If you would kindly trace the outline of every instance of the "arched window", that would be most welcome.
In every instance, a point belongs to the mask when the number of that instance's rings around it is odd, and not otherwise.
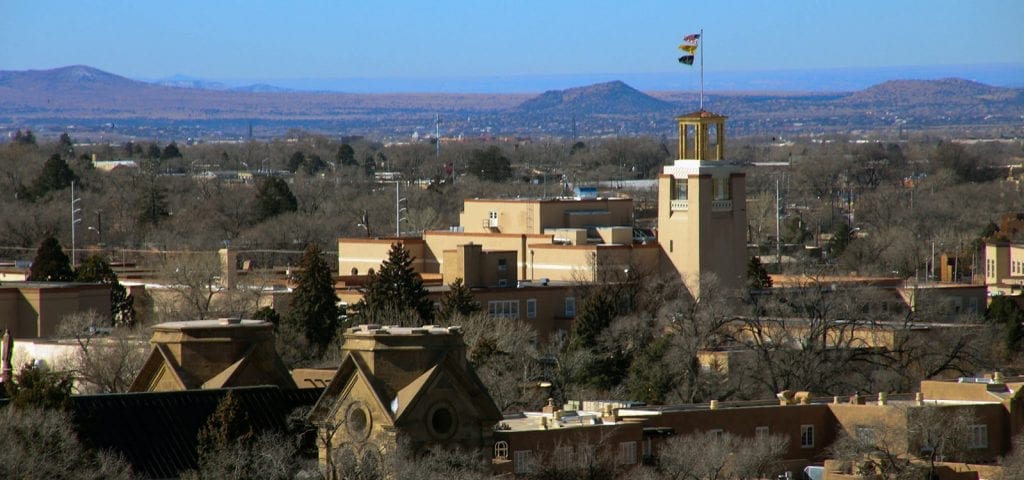
[[[508,456],[508,443],[505,441],[497,441],[494,446],[494,458],[501,460],[507,460]]]

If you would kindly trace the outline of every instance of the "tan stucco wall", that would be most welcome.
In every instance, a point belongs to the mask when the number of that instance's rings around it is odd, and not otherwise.
[[[403,243],[413,259],[413,269],[417,272],[437,272],[436,267],[432,270],[427,264],[426,244],[420,239],[414,238],[395,239],[391,238],[350,238],[339,238],[338,243],[338,271],[340,275],[350,275],[353,268],[357,269],[359,275],[365,275],[371,268],[375,271],[379,271],[381,265],[387,258],[392,245],[397,242]]]
[[[466,233],[505,233],[540,234],[547,228],[572,228],[603,225],[632,226],[632,199],[622,198],[577,199],[531,199],[527,200],[473,199],[465,199],[463,211],[460,216],[460,223]],[[497,227],[489,227],[490,212],[497,212]]]

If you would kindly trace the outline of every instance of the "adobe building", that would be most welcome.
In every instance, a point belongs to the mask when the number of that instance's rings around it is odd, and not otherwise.
[[[1018,296],[1024,294],[1024,244],[1005,241],[991,240],[984,243],[984,276],[985,284],[989,290],[989,295],[1009,295]]]
[[[632,198],[600,197],[593,188],[578,188],[575,197],[532,199],[466,199],[460,217],[461,225],[444,231],[428,231],[418,238],[342,238],[338,240],[339,272],[357,277],[379,269],[393,243],[402,243],[413,258],[413,268],[427,283],[439,286],[436,296],[455,279],[462,278],[490,315],[527,319],[542,335],[568,328],[576,312],[573,285],[583,282],[619,282],[652,274],[675,274],[695,293],[701,275],[714,274],[725,288],[741,288],[747,271],[745,177],[737,165],[725,161],[725,117],[701,110],[678,118],[680,135],[679,158],[658,177],[658,239],[636,233]],[[354,277],[338,296],[352,304],[362,296]]]
[[[266,385],[292,389],[296,387],[291,375],[276,352],[273,324],[265,321],[226,318],[222,319],[163,323],[155,326],[152,341],[153,349],[130,388],[130,392],[153,392]]]
[[[7,329],[14,339],[33,339],[55,335],[58,324],[69,314],[91,310],[108,317],[111,313],[110,294],[110,286],[102,284],[63,282],[5,282],[0,287],[0,331]]]
[[[318,441],[321,467],[327,468],[339,462],[342,455],[354,455],[357,461],[379,464],[382,455],[394,453],[401,444],[418,452],[432,445],[456,446],[469,450],[489,450],[493,443],[493,426],[502,419],[501,413],[466,359],[465,345],[460,327],[427,326],[419,328],[361,325],[345,331],[342,349],[342,363],[310,414],[310,419],[319,429]]]
[[[703,110],[677,117],[679,132],[679,158],[670,166],[666,166],[658,179],[658,241],[665,260],[661,264],[663,270],[677,272],[694,294],[702,276],[713,273],[724,288],[737,289],[743,285],[746,274],[746,231],[747,227],[745,185],[745,175],[738,165],[725,161],[725,117]]]
[[[816,397],[808,392],[782,392],[775,401],[710,402],[702,404],[647,406],[616,402],[571,402],[561,408],[550,406],[541,411],[507,416],[494,434],[493,463],[496,474],[526,475],[537,468],[537,462],[547,462],[549,467],[565,469],[586,464],[595,456],[620,469],[627,470],[640,463],[655,463],[666,441],[675,436],[706,432],[749,438],[772,435],[785,438],[789,445],[783,453],[777,474],[797,474],[807,466],[824,465],[825,478],[838,479],[862,478],[844,469],[850,468],[830,460],[830,447],[840,435],[863,436],[885,435],[903,442],[886,446],[896,455],[913,458],[921,451],[920,442],[912,432],[924,407],[940,408],[939,415],[949,416],[964,412],[969,422],[966,427],[963,452],[946,452],[945,460],[970,463],[943,463],[938,473],[941,479],[979,478],[966,476],[964,472],[995,472],[992,462],[1011,450],[1013,438],[1024,430],[1024,416],[1020,409],[1024,377],[1003,379],[997,375],[989,378],[962,378],[949,381],[924,381],[919,394],[854,396],[848,398]]]

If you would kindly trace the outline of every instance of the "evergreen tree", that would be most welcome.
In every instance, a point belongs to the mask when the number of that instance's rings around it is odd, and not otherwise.
[[[113,326],[122,327],[132,327],[135,323],[134,298],[129,295],[125,287],[120,283],[116,274],[108,262],[98,255],[90,255],[82,261],[75,273],[76,281],[81,282],[101,283],[111,285],[111,318]]]
[[[832,238],[829,240],[828,245],[830,254],[833,258],[837,258],[841,256],[848,246],[853,240],[852,232],[849,226],[843,222],[838,222],[832,233]]]
[[[160,147],[154,143],[150,143],[147,148],[146,154],[146,158],[153,160],[159,159],[162,153]]]
[[[198,433],[197,444],[200,466],[213,457],[231,448],[236,444],[247,444],[253,441],[255,436],[250,425],[248,416],[232,392],[228,391],[226,395],[219,401],[215,411],[208,419],[206,423]]]
[[[172,142],[166,146],[160,154],[160,159],[164,160],[176,158],[180,158],[183,156],[180,151],[176,143]]]
[[[65,189],[78,179],[64,159],[58,154],[53,154],[45,163],[42,170],[34,180],[32,186],[32,194],[38,197],[44,195],[49,192]]]
[[[773,283],[765,268],[757,256],[752,256],[748,263],[747,272],[747,280],[748,288],[752,290],[763,290],[772,288]]]
[[[376,166],[374,158],[372,155],[367,155],[364,159],[363,163],[363,167],[365,175],[369,177],[374,177],[376,170]]]
[[[298,204],[296,199],[285,180],[277,177],[272,177],[261,182],[258,188],[256,196],[256,214],[258,222],[262,222],[273,217],[286,212],[293,212],[297,210]]]
[[[475,299],[471,291],[465,284],[462,278],[456,278],[449,286],[449,291],[443,295],[441,308],[438,313],[438,319],[444,321],[449,321],[457,315],[464,316],[468,316],[481,310],[481,305]]]
[[[166,196],[163,188],[156,181],[155,175],[149,185],[144,187],[141,193],[141,197],[138,203],[140,209],[138,219],[139,223],[143,225],[156,225],[166,218],[170,215],[167,205]]]
[[[991,303],[986,311],[985,319],[994,324],[1002,325],[1003,331],[1003,342],[1007,352],[1017,352],[1022,350],[1022,339],[1024,339],[1024,331],[1022,331],[1022,323],[1024,323],[1024,311],[1014,298],[1004,296],[997,296],[993,298]]]
[[[433,306],[423,286],[422,280],[412,267],[413,258],[402,243],[394,243],[389,251],[388,258],[382,264],[379,272],[370,274],[370,279],[366,285],[363,298],[355,307],[362,318],[369,319],[386,314],[402,315],[415,313],[418,318],[414,319],[417,325],[429,324],[433,318]],[[392,318],[391,321],[404,320]]]
[[[57,150],[60,155],[66,155],[73,158],[74,154],[73,141],[67,132],[63,132],[60,137],[58,141]]]
[[[483,150],[474,150],[472,153],[468,163],[468,171],[472,174],[483,180],[498,182],[504,181],[508,179],[512,176],[512,172],[510,160],[502,154],[501,149],[495,145]]]
[[[29,362],[23,366],[10,385],[6,385],[8,395],[11,399],[11,406],[19,408],[67,409],[70,405],[70,398],[73,379],[70,375],[48,371],[45,367],[37,366]]]
[[[618,314],[617,307],[612,295],[603,292],[599,288],[587,294],[572,325],[572,334],[571,347],[576,348],[592,348],[596,346],[598,337],[611,323]]]
[[[34,146],[37,144],[36,139],[34,135],[31,130],[26,130],[23,132],[19,129],[16,133],[14,139],[15,143],[21,145]]]
[[[299,151],[295,151],[290,157],[287,163],[288,170],[292,173],[296,173],[299,169],[306,162],[306,158],[303,152]]]
[[[300,261],[297,277],[297,285],[294,290],[287,322],[298,330],[303,331],[310,344],[315,345],[323,352],[334,338],[338,325],[339,313],[337,305],[338,299],[335,292],[333,279],[328,264],[321,256],[321,251],[317,245],[311,243],[305,250]]]
[[[349,144],[343,143],[339,148],[335,156],[336,162],[343,166],[354,166],[358,165],[355,156],[355,151]]]
[[[53,236],[46,238],[40,245],[33,260],[27,280],[32,281],[54,281],[61,282],[72,281],[74,277],[69,258],[63,251],[59,243]]]

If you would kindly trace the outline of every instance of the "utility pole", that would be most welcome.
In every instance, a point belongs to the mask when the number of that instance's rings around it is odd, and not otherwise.
[[[780,217],[781,213],[780,200],[779,178],[776,178],[776,245],[777,267],[781,273],[781,238]]]
[[[73,269],[77,265],[76,254],[76,224],[80,223],[82,220],[79,216],[82,210],[78,207],[78,203],[82,200],[75,196],[75,184],[72,180],[71,185],[71,234],[72,256],[71,261]]]
[[[400,182],[396,180],[395,184],[396,186],[395,197],[396,219],[396,237],[401,237],[400,229],[401,215],[402,211],[406,211],[406,209],[401,207],[401,202],[407,200],[400,197]]]

